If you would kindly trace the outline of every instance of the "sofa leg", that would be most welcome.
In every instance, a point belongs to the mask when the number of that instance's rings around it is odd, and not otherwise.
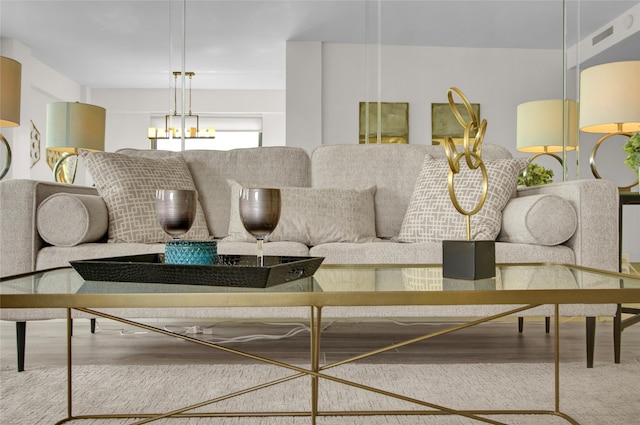
[[[524,318],[522,317],[518,317],[518,329],[519,333],[521,333],[523,332]]]
[[[95,334],[96,328],[96,320],[97,319],[94,318],[90,319],[90,330],[92,334]]]
[[[546,316],[548,317],[545,317],[545,331],[548,335],[550,332],[550,317]]]
[[[26,340],[26,322],[16,322],[16,327],[17,349],[17,364],[18,372],[24,371],[25,352]]]
[[[596,317],[586,317],[586,337],[587,359],[587,368],[593,368],[594,355],[595,339]]]
[[[614,342],[614,363],[620,363],[621,357],[621,346],[622,324],[622,306],[618,303],[616,314],[613,321],[614,327],[613,325],[614,336],[613,334]]]

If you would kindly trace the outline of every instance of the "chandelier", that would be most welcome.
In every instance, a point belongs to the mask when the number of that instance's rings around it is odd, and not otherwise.
[[[173,71],[174,81],[174,109],[172,114],[165,115],[165,124],[164,128],[152,127],[148,127],[148,138],[153,140],[158,139],[173,139],[190,138],[215,138],[215,128],[211,127],[200,130],[200,119],[198,115],[192,113],[191,103],[192,97],[192,90],[191,85],[192,79],[196,74],[193,72],[185,72],[185,76],[189,78],[189,85],[188,92],[189,96],[188,113],[184,115],[185,121],[184,135],[183,135],[181,126],[177,127],[171,123],[172,119],[176,120],[180,116],[177,111],[177,78],[183,73],[179,71]],[[196,125],[187,127],[187,120]]]

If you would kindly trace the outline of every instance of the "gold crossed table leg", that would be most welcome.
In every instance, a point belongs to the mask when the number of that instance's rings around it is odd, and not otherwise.
[[[106,314],[101,312],[83,308],[75,308],[80,311],[151,331],[255,360],[288,369],[296,373],[288,376],[168,412],[160,413],[131,413],[73,416],[72,372],[71,309],[68,309],[67,332],[67,344],[68,356],[67,365],[68,417],[60,421],[56,425],[79,419],[119,419],[126,418],[137,419],[132,425],[146,424],[164,418],[205,417],[244,417],[303,416],[310,417],[312,425],[315,425],[318,417],[331,416],[434,415],[457,415],[473,419],[479,422],[501,425],[507,424],[488,418],[497,415],[550,415],[559,417],[574,425],[580,425],[577,421],[560,410],[559,347],[559,306],[555,304],[554,359],[555,374],[554,382],[555,404],[553,410],[458,410],[325,374],[324,371],[348,363],[435,337],[453,332],[536,307],[538,305],[529,305],[411,339],[329,364],[320,367],[321,316],[322,308],[316,306],[310,307],[310,369],[304,368],[183,335],[178,335],[166,330]],[[309,412],[303,411],[273,412],[220,412],[188,413],[189,411],[245,394],[292,380],[305,376],[311,376],[311,408]],[[359,410],[339,411],[321,410],[319,406],[319,379],[324,379],[418,405],[429,409],[401,410]]]

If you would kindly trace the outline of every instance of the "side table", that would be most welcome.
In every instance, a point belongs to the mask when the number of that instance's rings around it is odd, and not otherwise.
[[[640,308],[625,307],[619,304],[617,313],[614,322],[614,327],[615,363],[620,363],[621,339],[621,333],[626,328],[640,322]],[[623,223],[623,211],[624,205],[640,205],[640,193],[634,193],[627,192],[623,193],[620,193],[619,210],[619,258],[621,261],[622,253]],[[622,314],[629,314],[633,316],[626,319],[622,320]],[[620,267],[619,271],[621,271],[621,263]]]

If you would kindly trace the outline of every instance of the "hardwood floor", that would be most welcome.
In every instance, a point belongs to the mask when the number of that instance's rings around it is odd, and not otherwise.
[[[550,335],[545,333],[543,321],[527,318],[523,333],[519,334],[515,320],[484,324],[361,360],[365,363],[438,363],[553,362],[553,327]],[[114,365],[216,363],[240,363],[252,361],[178,339],[141,330],[99,318],[97,332],[91,335],[87,319],[77,319],[74,323],[73,352],[74,364],[109,364]],[[304,364],[308,362],[309,333],[299,324],[291,323],[272,324],[252,322],[201,322],[154,320],[145,320],[148,324],[181,333],[194,330],[214,333],[196,335],[203,338],[235,339],[242,338],[250,341],[227,343],[228,347],[288,362]],[[358,322],[326,322],[321,344],[321,363],[329,363],[369,350],[375,349],[445,328],[451,323],[443,322],[415,323],[402,324],[390,321],[368,321]],[[63,319],[27,323],[26,370],[47,365],[64,365],[66,361],[66,323]],[[560,333],[561,337],[560,354],[562,362],[586,362],[584,319],[574,318],[561,322]],[[16,368],[15,323],[2,321],[0,325],[0,367],[5,368]],[[599,320],[596,329],[595,362],[613,362],[613,336],[611,320]],[[640,359],[640,324],[625,329],[622,339],[622,361]],[[251,339],[255,335],[270,335],[270,339]],[[290,332],[297,334],[284,338],[278,338]]]

